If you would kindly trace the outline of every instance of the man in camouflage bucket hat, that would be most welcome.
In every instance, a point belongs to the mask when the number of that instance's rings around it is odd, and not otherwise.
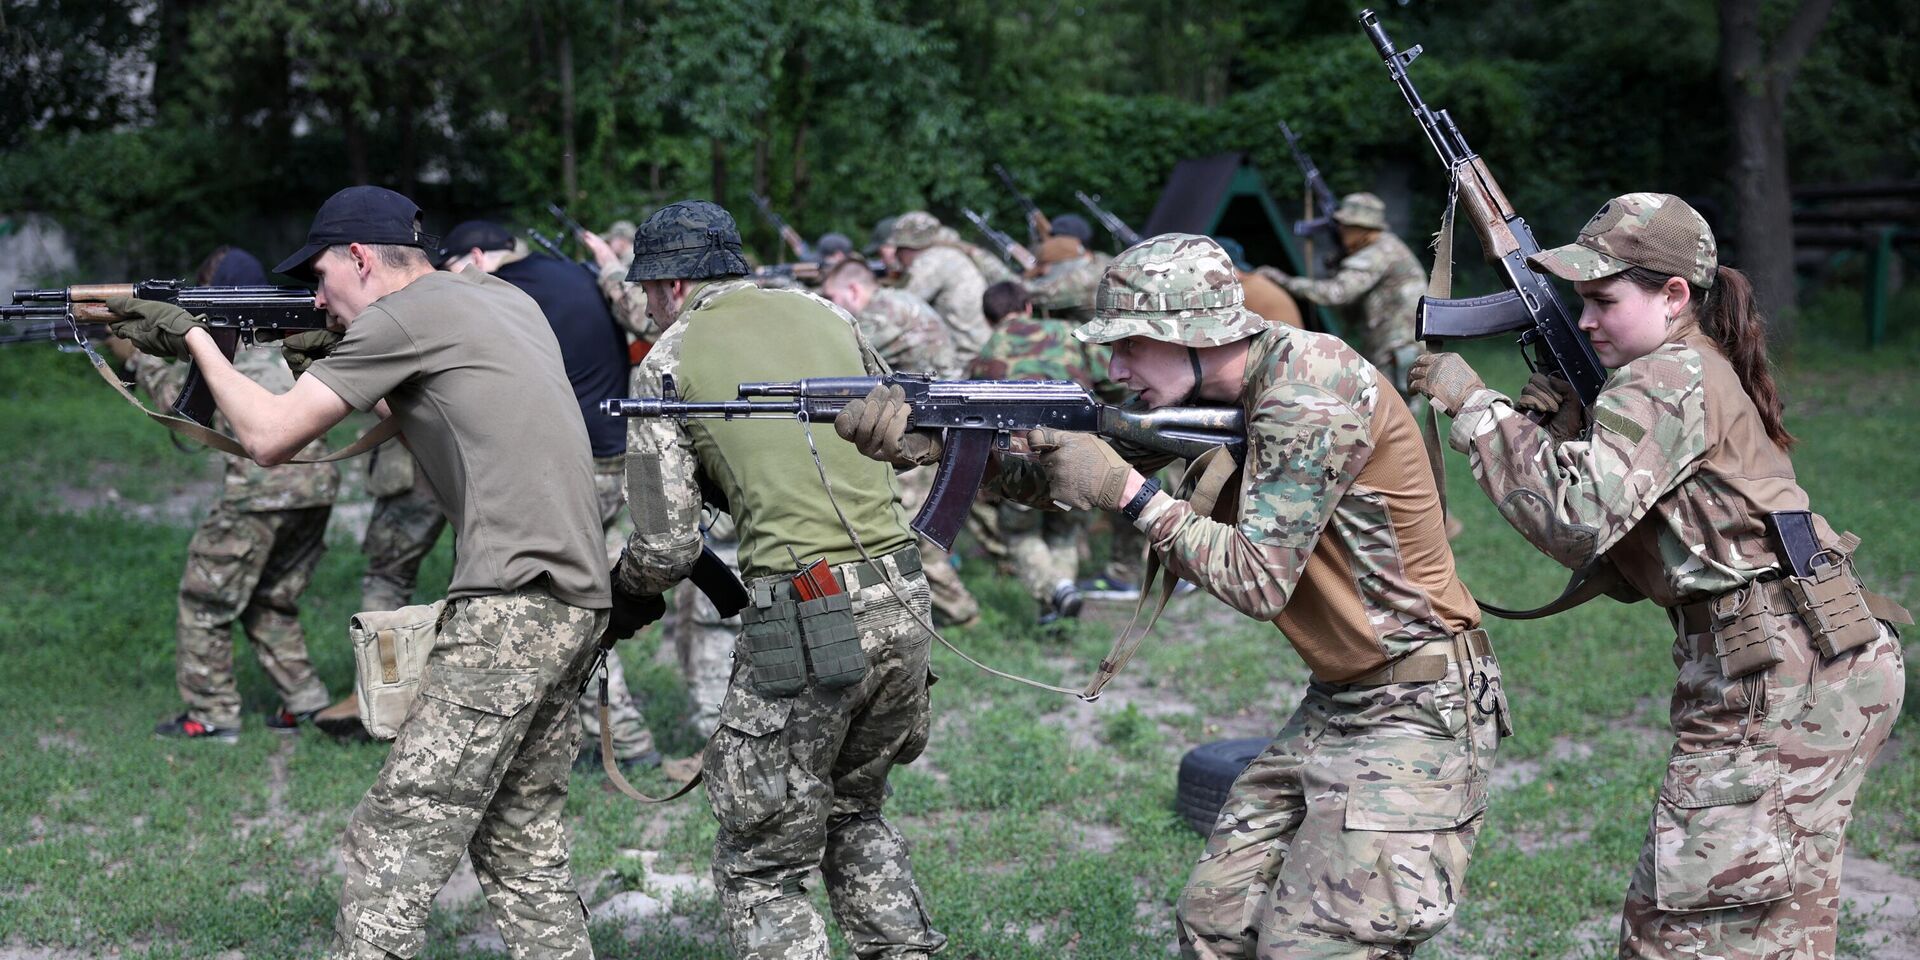
[[[1331,216],[1337,225],[1346,255],[1331,278],[1315,279],[1293,276],[1269,265],[1256,272],[1298,298],[1342,310],[1346,336],[1361,355],[1388,375],[1404,397],[1406,371],[1420,352],[1414,325],[1417,304],[1427,287],[1427,274],[1414,254],[1387,226],[1385,202],[1371,192],[1345,195]]]
[[[976,356],[992,332],[981,310],[981,297],[991,281],[965,246],[930,213],[913,210],[895,219],[888,239],[904,273],[903,290],[931,304],[939,312],[951,332],[956,358],[963,367]]]
[[[1312,669],[1313,683],[1285,729],[1236,781],[1176,910],[1180,944],[1185,957],[1405,957],[1451,921],[1487,800],[1487,769],[1507,722],[1498,668],[1473,599],[1456,575],[1434,484],[1412,416],[1378,371],[1335,337],[1271,324],[1247,310],[1228,255],[1209,238],[1169,233],[1146,241],[1117,256],[1099,291],[1095,319],[1075,332],[1083,340],[1113,344],[1112,373],[1156,408],[1178,403],[1233,404],[1246,413],[1247,449],[1239,496],[1205,517],[1143,477],[1153,460],[1124,461],[1097,436],[1036,429],[1026,438],[1037,459],[1001,458],[999,482],[1009,497],[1046,508],[1117,510],[1146,534],[1170,574],[1194,582],[1251,618],[1275,622]],[[869,456],[939,444],[931,435],[848,430]]]
[[[812,871],[821,870],[834,914],[857,957],[922,958],[944,947],[913,877],[905,840],[882,813],[889,771],[919,756],[929,736],[929,635],[917,625],[929,614],[929,589],[914,538],[896,507],[891,470],[869,462],[837,438],[816,434],[818,468],[802,425],[792,421],[634,419],[628,424],[627,495],[635,532],[615,568],[615,592],[658,594],[688,576],[700,550],[703,490],[725,503],[739,530],[738,562],[751,596],[717,728],[703,754],[709,799],[718,827],[711,866],[733,955],[750,960],[826,960],[826,925],[805,889]],[[689,401],[734,400],[740,382],[881,374],[887,367],[844,310],[804,290],[759,288],[746,278],[733,219],[711,202],[689,201],[667,207],[641,226],[631,278],[641,283],[660,338],[636,372],[637,393],[658,396],[668,375]],[[792,583],[795,561],[825,560],[850,605],[795,604]],[[830,478],[832,499],[818,485],[818,469]]]

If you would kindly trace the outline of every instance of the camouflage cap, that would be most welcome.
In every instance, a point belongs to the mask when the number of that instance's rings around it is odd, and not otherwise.
[[[1385,203],[1380,197],[1369,192],[1358,192],[1342,197],[1330,218],[1338,224],[1360,228],[1383,230],[1388,229]]]
[[[1211,238],[1189,234],[1160,234],[1122,252],[1109,266],[1095,294],[1095,318],[1073,332],[1083,342],[1106,343],[1137,336],[1195,347],[1218,346],[1239,341],[1270,327],[1270,323],[1244,306],[1244,290],[1225,251]]]
[[[615,220],[605,231],[603,237],[610,239],[615,238],[623,238],[631,241],[637,234],[637,227],[632,220]]]
[[[634,258],[626,277],[627,282],[676,279],[693,280],[746,275],[750,268],[742,254],[741,241],[735,221],[725,209],[708,200],[687,200],[671,204],[657,211],[639,226],[634,239]]]
[[[1587,223],[1573,243],[1529,256],[1529,264],[1568,281],[1599,280],[1636,266],[1685,280],[1702,290],[1713,286],[1717,265],[1717,244],[1710,228],[1697,211],[1675,195],[1653,193],[1631,193],[1610,199]]]
[[[916,210],[900,215],[892,225],[887,242],[894,246],[915,249],[931,246],[940,239],[941,222],[929,212]]]

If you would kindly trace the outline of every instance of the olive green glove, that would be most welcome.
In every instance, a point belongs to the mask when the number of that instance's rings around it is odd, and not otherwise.
[[[881,383],[875,386],[866,397],[849,402],[836,417],[834,424],[837,435],[853,444],[864,455],[872,459],[902,467],[936,463],[943,452],[943,444],[938,434],[922,431],[909,431],[907,426],[911,411],[900,386]]]
[[[194,328],[204,328],[204,321],[173,303],[128,297],[114,297],[106,300],[104,305],[119,318],[109,323],[112,334],[130,341],[139,351],[158,357],[189,359],[184,337]]]
[[[324,328],[291,334],[280,341],[285,360],[296,379],[302,375],[314,361],[325,357],[345,336],[340,333]]]
[[[1092,434],[1041,428],[1027,433],[1027,444],[1048,476],[1050,498],[1059,505],[1072,509],[1099,508],[1115,512],[1125,505],[1125,487],[1133,468],[1105,442]]]
[[[1542,373],[1532,374],[1514,406],[1521,411],[1540,414],[1538,418],[1556,442],[1564,442],[1579,438],[1585,429],[1585,413],[1584,408],[1573,388],[1567,381]]]
[[[1473,393],[1485,386],[1483,380],[1463,358],[1456,353],[1441,352],[1425,354],[1416,359],[1408,371],[1408,391],[1429,397],[1437,409],[1451,417],[1455,415]]]

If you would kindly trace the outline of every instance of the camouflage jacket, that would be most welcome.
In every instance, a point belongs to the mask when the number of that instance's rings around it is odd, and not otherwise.
[[[971,379],[1012,380],[1070,380],[1092,389],[1104,378],[1104,362],[1097,377],[1091,350],[1106,351],[1105,346],[1084,344],[1072,336],[1075,321],[1015,316],[1006,318],[996,328],[979,355],[968,366],[966,376]]]
[[[603,269],[598,276],[598,284],[609,305],[610,311],[621,327],[641,341],[650,343],[658,339],[660,333],[647,314],[646,298],[640,286],[624,282],[629,267],[622,265]]]
[[[1500,393],[1484,388],[1469,396],[1452,424],[1450,443],[1469,457],[1474,477],[1513,526],[1542,551],[1571,569],[1604,555],[1636,590],[1664,607],[1689,602],[1739,587],[1779,567],[1764,524],[1766,512],[1808,509],[1808,497],[1796,480],[1790,459],[1767,437],[1758,413],[1716,345],[1689,319],[1676,325],[1664,345],[1612,372],[1594,406],[1582,438],[1558,443]],[[1815,527],[1823,546],[1838,543],[1829,525],[1818,519]]]
[[[1240,403],[1247,421],[1247,449],[1238,502],[1221,504],[1210,518],[1165,492],[1154,495],[1137,523],[1172,574],[1195,583],[1246,615],[1276,623],[1300,652],[1318,679],[1335,682],[1358,676],[1429,641],[1444,639],[1479,624],[1479,610],[1455,571],[1438,496],[1413,417],[1397,393],[1380,381],[1377,371],[1335,336],[1273,326],[1251,338]],[[1003,460],[1001,485],[1010,498],[1044,507],[1046,479],[1032,462]]]
[[[986,285],[990,286],[996,283],[1021,279],[1005,261],[983,247],[966,241],[951,227],[943,226],[938,229],[939,243],[950,246],[964,253],[981,273]]]
[[[930,373],[939,378],[949,379],[959,375],[960,366],[955,357],[951,335],[940,314],[924,301],[900,290],[881,288],[876,290],[865,308],[856,318],[861,332],[893,371]]]
[[[1415,340],[1414,318],[1418,300],[1426,291],[1427,275],[1411,250],[1395,235],[1382,231],[1372,243],[1342,260],[1334,276],[1326,279],[1288,278],[1283,285],[1290,293],[1318,304],[1344,309],[1348,337],[1362,356],[1377,366],[1391,363],[1394,350]]]
[[[1045,272],[1026,282],[1036,314],[1083,323],[1092,319],[1095,294],[1110,259],[1091,254],[1051,264]]]
[[[976,355],[992,332],[982,312],[982,296],[988,284],[981,271],[963,250],[951,246],[937,245],[920,250],[906,270],[904,291],[934,306],[951,331],[956,359],[963,365]]]
[[[224,478],[221,503],[243,512],[261,512],[333,505],[338,491],[339,471],[334,463],[294,464],[264,467],[247,458],[223,454]],[[130,364],[137,382],[161,407],[170,407],[184,384],[187,365],[144,354],[135,354]],[[294,378],[277,349],[261,347],[240,348],[234,355],[234,368],[273,393],[284,393],[293,388]],[[312,442],[296,456],[307,459],[325,456],[329,451],[323,438]],[[216,417],[214,428],[227,433],[231,429],[224,417]]]

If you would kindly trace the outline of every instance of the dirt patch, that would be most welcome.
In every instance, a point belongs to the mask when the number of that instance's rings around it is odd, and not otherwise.
[[[1854,924],[1864,926],[1864,931],[1855,926],[1868,957],[1920,957],[1920,878],[1909,876],[1889,864],[1869,859],[1847,857],[1842,876],[1841,899],[1846,915],[1843,926],[1850,920]]]
[[[54,489],[55,498],[66,513],[85,513],[102,510],[144,521],[182,526],[193,525],[219,495],[221,484],[217,481],[192,481],[155,503],[133,503],[124,499],[116,487],[109,485],[80,488],[63,486]]]

